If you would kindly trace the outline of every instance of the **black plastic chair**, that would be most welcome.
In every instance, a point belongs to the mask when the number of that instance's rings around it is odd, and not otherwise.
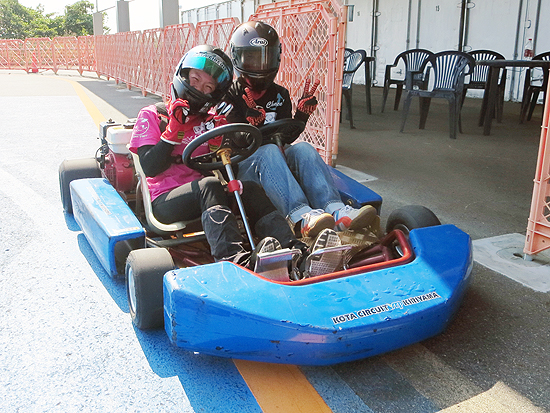
[[[489,66],[476,64],[469,76],[469,82],[465,84],[463,94],[463,102],[468,89],[486,89],[486,85],[488,80]],[[503,108],[505,93],[506,79],[506,68],[502,68],[499,79],[495,112],[498,123],[502,121]],[[476,61],[505,59],[503,55],[497,52],[489,50],[476,50],[468,52]]]
[[[543,108],[546,101],[546,94],[549,78],[548,70],[544,70],[538,66],[533,68],[529,68],[526,73],[521,108],[520,119],[520,123],[523,123],[526,119],[528,122],[531,118],[537,103],[540,92],[543,92]],[[550,52],[544,52],[533,57],[533,60],[541,60],[550,61]]]
[[[413,79],[412,86],[416,86],[425,89],[426,80],[419,71],[424,62],[434,54],[430,51],[425,49],[412,49],[400,53],[395,59],[393,65],[386,65],[383,90],[383,99],[381,112],[384,112],[385,107],[390,87],[392,84],[396,85],[396,93],[394,106],[394,110],[398,110],[403,88],[406,83],[406,77],[411,75]],[[403,61],[405,74],[399,78],[392,78],[392,68],[397,68],[401,61]]]
[[[412,80],[409,76],[406,88],[406,95],[404,103],[402,122],[400,132],[403,132],[410,106],[412,97],[417,95],[420,99],[420,120],[419,129],[424,129],[432,98],[446,98],[449,102],[450,138],[456,139],[458,129],[462,132],[460,117],[460,110],[461,110],[465,76],[471,73],[475,65],[475,62],[472,56],[466,53],[457,51],[443,51],[435,54],[426,60],[420,70],[426,77],[430,72],[430,77],[433,81],[433,86],[430,90],[413,89],[411,85]]]
[[[363,50],[357,50],[347,56],[344,61],[344,68],[342,86],[342,93],[345,99],[347,108],[347,116],[350,122],[350,128],[355,129],[353,124],[352,105],[352,95],[353,79],[356,72],[364,62],[366,57],[366,52]]]

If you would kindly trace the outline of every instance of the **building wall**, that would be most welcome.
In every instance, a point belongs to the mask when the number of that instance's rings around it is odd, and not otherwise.
[[[509,59],[521,59],[528,39],[532,37],[535,47],[535,54],[550,51],[550,1],[544,0],[488,0],[464,1],[465,12],[462,14],[462,0],[344,0],[353,11],[353,19],[347,23],[346,46],[355,49],[365,49],[369,55],[377,57],[373,69],[373,83],[378,86],[382,84],[386,64],[392,64],[396,55],[405,50],[413,48],[422,48],[437,52],[445,50],[457,50],[462,42],[462,50],[488,49],[497,51]],[[182,23],[225,17],[236,17],[245,22],[258,4],[272,3],[270,0],[227,1],[181,13]],[[521,96],[525,69],[508,69],[507,99],[518,100]],[[364,73],[359,70],[354,79],[354,83],[365,84]],[[481,91],[471,91],[473,96]],[[465,23],[461,32],[461,21]]]

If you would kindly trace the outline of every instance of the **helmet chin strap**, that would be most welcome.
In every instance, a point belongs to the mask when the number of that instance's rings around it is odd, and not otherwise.
[[[177,98],[175,88],[172,82],[170,85],[170,87],[171,101],[175,101]]]

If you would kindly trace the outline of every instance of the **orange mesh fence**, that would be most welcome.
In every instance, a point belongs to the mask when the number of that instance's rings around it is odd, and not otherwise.
[[[95,71],[96,66],[95,55],[95,41],[94,36],[78,36],[78,53],[79,59],[78,68],[80,75],[85,71]]]
[[[164,33],[163,67],[162,72],[162,89],[159,90],[159,94],[165,98],[169,96],[169,86],[172,79],[174,69],[185,52],[190,49],[196,44],[195,37],[195,27],[190,23],[175,25],[166,27]]]
[[[24,41],[17,39],[8,39],[6,40],[0,40],[0,68],[5,69],[15,70],[20,69],[26,69]]]
[[[137,84],[141,89],[144,96],[147,92],[154,93],[164,90],[163,62],[164,56],[163,51],[164,31],[161,29],[151,29],[143,32],[138,41],[139,59],[139,72],[137,75]]]
[[[336,9],[323,2],[289,1],[264,5],[259,7],[251,19],[264,21],[276,29],[282,42],[282,51],[281,66],[276,81],[288,89],[294,106],[302,95],[306,79],[321,81],[316,94],[319,103],[317,109],[308,121],[306,129],[300,138],[309,142],[315,147],[327,163],[331,163],[337,153],[343,68],[345,20],[342,6]]]
[[[26,70],[50,69],[54,70],[54,54],[52,46],[52,42],[50,38],[33,38],[24,40]]]
[[[343,4],[336,0],[287,0],[283,1],[281,0],[279,1],[265,4],[258,6],[256,13],[264,12],[281,8],[285,8],[291,6],[297,6],[307,4],[319,3],[323,3],[336,17],[345,17],[341,21],[345,24],[346,11]]]
[[[197,23],[196,32],[196,45],[205,44],[215,45],[227,53],[229,52],[229,44],[231,36],[234,30],[240,23],[237,18],[227,18],[210,21],[206,21]]]
[[[115,70],[115,80],[124,82],[128,88],[141,86],[139,82],[139,77],[141,69],[140,64],[141,53],[140,52],[140,39],[143,34],[141,31],[132,31],[134,32],[129,32],[114,34],[118,36],[117,49],[118,57],[114,60],[116,61]]]
[[[94,48],[96,63],[96,70],[98,74],[102,74],[108,78],[114,78],[116,59],[117,61],[116,46],[116,39],[114,35],[101,35],[99,36],[95,36],[95,44]]]
[[[196,27],[189,23],[171,26],[160,29],[119,33],[111,35],[49,38],[37,38],[22,40],[0,40],[0,69],[48,70],[75,69],[80,72],[93,71],[117,82],[124,82],[128,88],[135,87],[140,88],[143,94],[152,93],[167,98],[174,68],[185,52],[198,44],[213,44],[228,53],[231,34],[240,23],[237,18],[225,18],[197,23]],[[319,79],[321,83],[317,91],[318,109],[311,117],[303,138],[314,145],[328,164],[337,152],[345,27],[344,8],[335,0],[326,2],[306,0],[290,0],[259,7],[251,19],[265,21],[276,28],[282,40],[283,52],[278,82],[289,89],[294,105],[301,96],[306,79]]]
[[[189,23],[141,32],[137,31],[111,35],[49,38],[15,39],[0,39],[0,69],[23,69],[27,71],[70,69],[85,71],[95,71],[99,74],[123,82],[129,87],[139,87],[144,95],[148,92],[167,97],[174,67],[186,51],[198,44],[213,44],[228,52],[230,35],[239,22],[235,17],[197,23],[196,28]],[[283,53],[277,81],[289,90],[294,105],[301,96],[306,79],[321,81],[317,94],[319,103],[317,111],[311,116],[302,138],[312,144],[329,164],[337,154],[346,17],[346,7],[341,5],[338,0],[319,1],[313,0],[286,0],[259,6],[251,19],[264,21],[276,28],[282,40]],[[550,108],[550,86],[546,100],[532,202],[524,250],[526,254],[533,255],[550,247],[550,137],[549,130]]]
[[[550,136],[549,132],[550,110],[550,84],[549,82],[546,99],[541,134],[537,166],[535,174],[534,185],[530,215],[528,222],[524,252],[529,255],[533,255],[550,248]]]
[[[79,61],[78,39],[75,37],[57,37],[52,39],[51,40],[52,54],[53,60],[53,70],[55,74],[60,69],[74,69],[78,70],[80,66]]]

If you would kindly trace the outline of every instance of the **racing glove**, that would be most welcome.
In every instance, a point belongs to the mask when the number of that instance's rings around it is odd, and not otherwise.
[[[302,97],[298,100],[297,111],[301,112],[309,116],[314,112],[317,106],[318,102],[314,94],[316,90],[320,83],[319,79],[315,81],[310,91],[310,81],[308,78],[305,83],[304,89]]]
[[[265,119],[266,114],[264,108],[257,105],[255,101],[252,97],[251,92],[249,88],[245,88],[245,95],[242,96],[247,106],[247,110],[245,115],[248,122],[253,126],[257,126],[263,123]]]
[[[184,125],[187,120],[187,116],[189,113],[189,104],[186,100],[176,99],[175,101],[171,102],[167,105],[167,109],[169,116],[168,124],[161,136],[162,140],[173,145],[177,145],[181,144],[185,133]]]
[[[209,140],[208,143],[210,151],[213,152],[217,151],[220,147],[222,143],[223,139],[223,136],[218,136]],[[216,115],[212,118],[214,123],[214,127],[222,126],[227,124],[227,122],[226,118],[222,115]]]

